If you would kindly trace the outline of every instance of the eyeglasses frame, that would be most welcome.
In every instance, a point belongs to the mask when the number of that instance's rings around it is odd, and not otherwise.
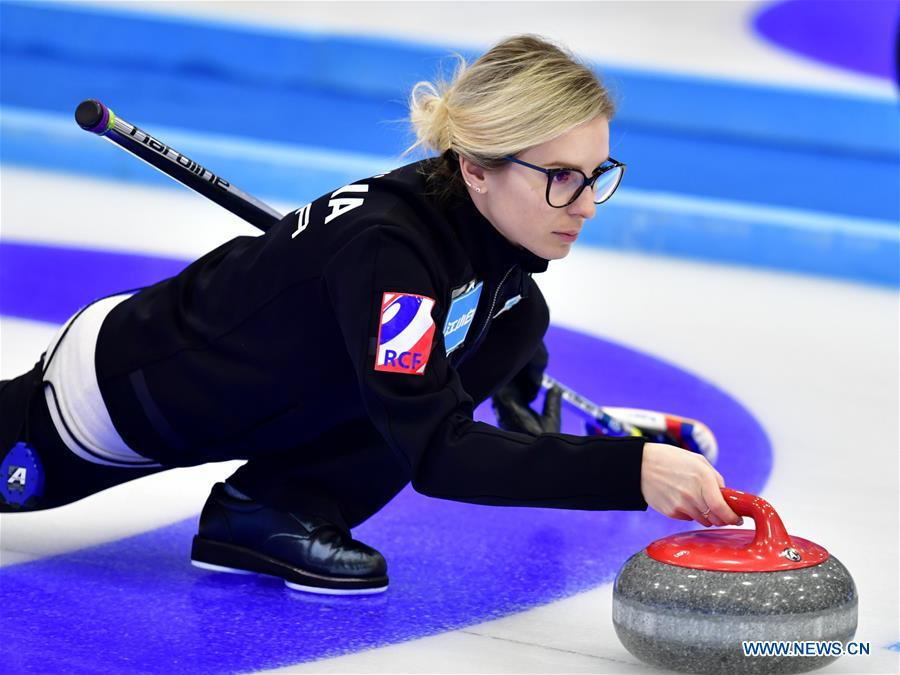
[[[575,202],[587,186],[593,187],[601,175],[621,166],[622,172],[618,182],[613,190],[603,201],[593,203],[598,204],[604,203],[616,192],[624,174],[626,164],[609,157],[603,164],[612,163],[612,166],[600,166],[590,178],[579,169],[566,167],[554,168],[549,169],[532,164],[509,155],[502,159],[513,162],[543,173],[547,174],[547,186],[545,198],[549,206],[553,208],[564,208]],[[583,176],[583,182],[574,195],[566,204],[556,206],[550,202],[549,195],[551,189],[553,177],[562,171],[574,171]]]

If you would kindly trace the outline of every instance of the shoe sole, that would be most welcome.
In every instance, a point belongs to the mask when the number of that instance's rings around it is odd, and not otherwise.
[[[364,595],[382,593],[388,589],[388,580],[386,576],[370,578],[333,577],[307,571],[248,548],[195,536],[192,543],[191,563],[196,567],[207,570],[239,574],[261,574],[281,578],[289,589],[323,595]]]

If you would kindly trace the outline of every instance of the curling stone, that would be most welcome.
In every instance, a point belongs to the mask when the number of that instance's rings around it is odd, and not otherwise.
[[[619,639],[634,656],[654,666],[690,673],[797,673],[821,667],[837,658],[836,650],[822,655],[744,656],[742,641],[838,641],[844,644],[853,638],[857,627],[857,591],[849,572],[837,559],[815,543],[788,534],[774,507],[759,497],[724,487],[722,493],[733,512],[753,518],[756,530],[715,529],[686,532],[659,539],[627,560],[615,580],[613,598],[613,623]]]

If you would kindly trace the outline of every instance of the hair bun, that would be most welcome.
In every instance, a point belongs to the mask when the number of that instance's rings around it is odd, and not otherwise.
[[[436,85],[427,81],[419,81],[413,88],[410,99],[410,118],[417,137],[417,145],[423,145],[440,154],[451,147],[450,115],[446,101],[447,91],[440,91]]]

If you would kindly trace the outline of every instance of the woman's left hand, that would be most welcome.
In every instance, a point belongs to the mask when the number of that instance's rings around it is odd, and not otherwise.
[[[561,426],[561,390],[555,387],[548,390],[546,394],[542,413],[538,413],[529,406],[530,401],[525,401],[521,391],[514,384],[508,384],[501,388],[493,395],[492,403],[499,427],[505,430],[536,435],[543,433],[559,433]]]

